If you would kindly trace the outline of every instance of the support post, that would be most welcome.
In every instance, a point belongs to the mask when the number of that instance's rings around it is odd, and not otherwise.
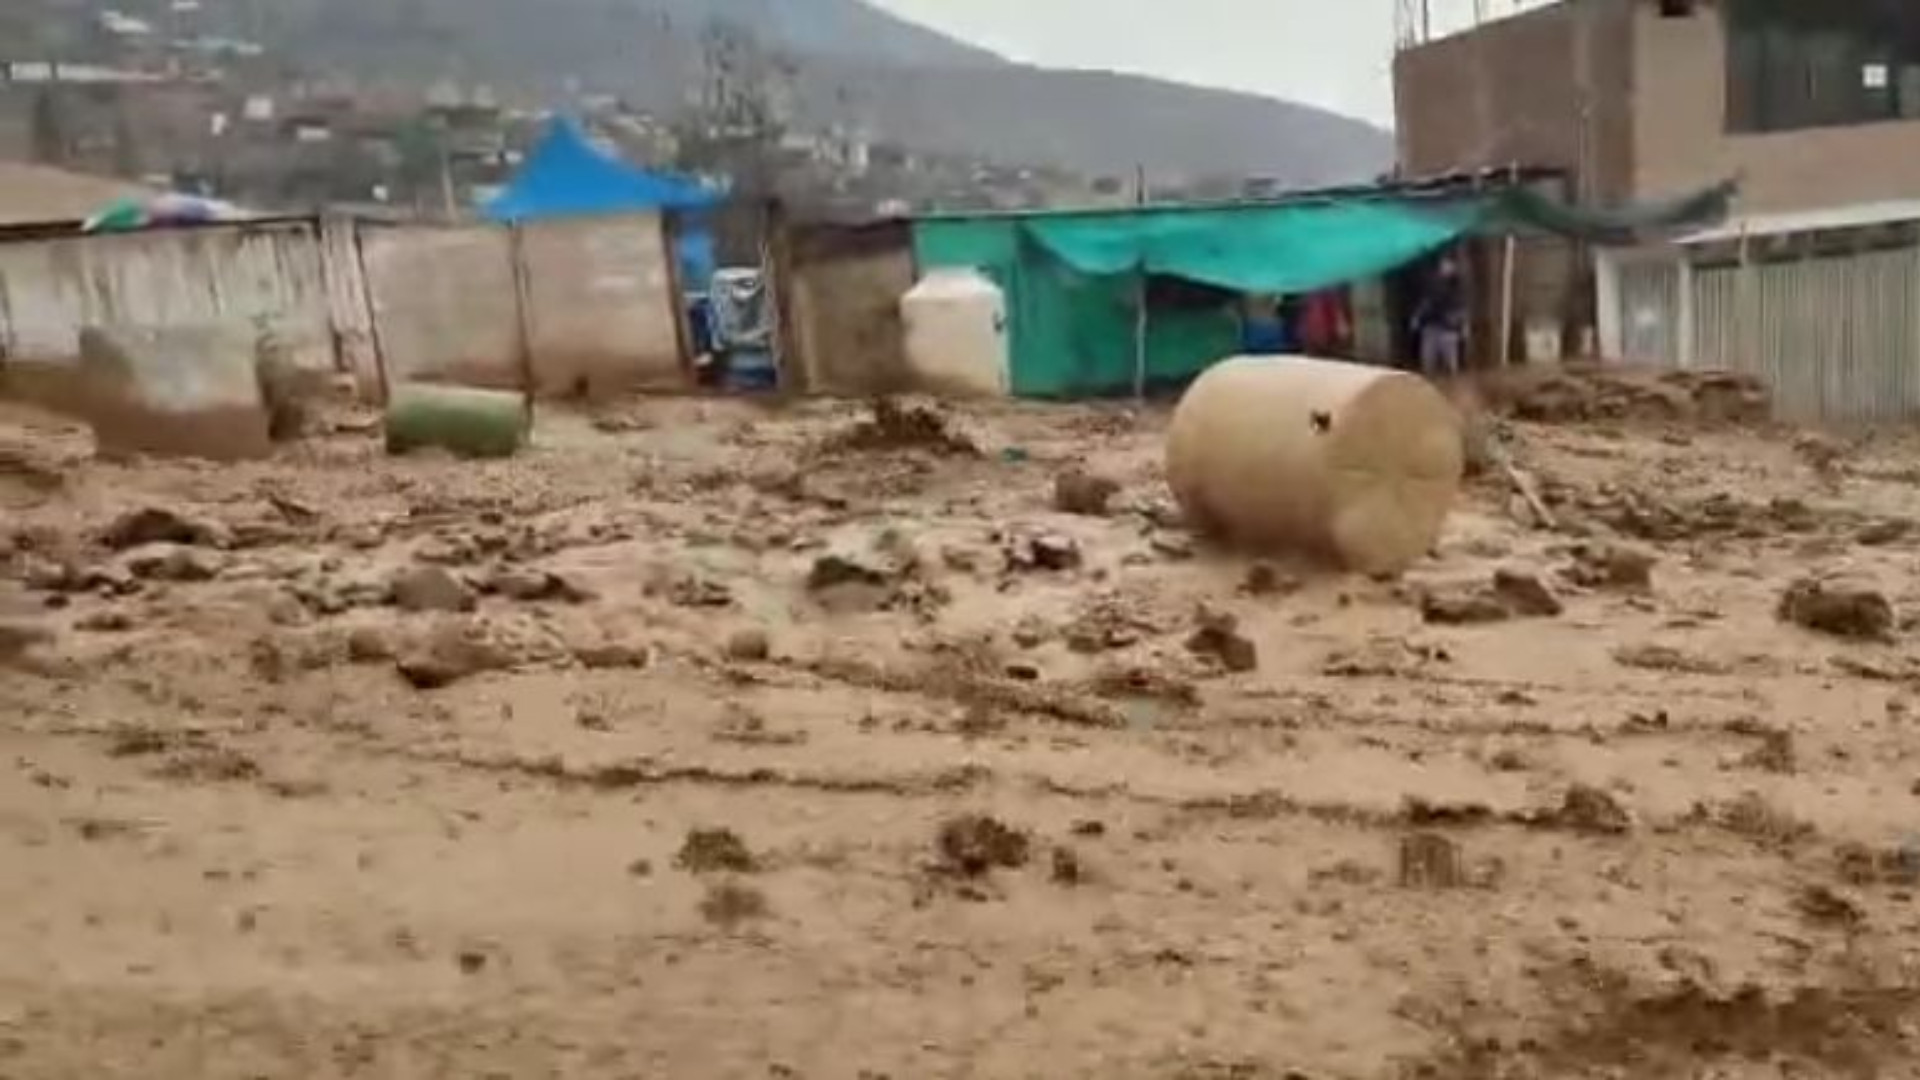
[[[1147,387],[1148,331],[1148,271],[1143,258],[1137,272],[1135,295],[1136,310],[1134,371],[1133,388],[1136,401],[1144,404]],[[1137,165],[1136,170],[1136,208],[1144,208],[1148,199],[1144,165]]]

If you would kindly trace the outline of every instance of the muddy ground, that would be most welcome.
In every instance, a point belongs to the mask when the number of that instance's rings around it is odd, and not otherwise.
[[[20,411],[0,422],[0,1077],[305,1077],[1305,1078],[1900,1077],[1920,1075],[1920,662],[1904,619],[1919,615],[1920,473],[1913,439],[1841,443],[1743,426],[1512,424],[1508,443],[1554,521],[1550,530],[1498,472],[1475,482],[1435,558],[1394,583],[1217,553],[1182,530],[1160,483],[1161,411],[984,407],[877,430],[861,406],[653,401],[600,417],[545,413],[534,451],[506,464],[387,459],[367,432],[314,439],[263,465],[99,464],[84,434]]]

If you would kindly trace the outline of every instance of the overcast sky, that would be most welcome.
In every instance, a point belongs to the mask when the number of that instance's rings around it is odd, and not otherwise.
[[[883,7],[1020,60],[1053,66],[1118,70],[1249,91],[1325,107],[1383,124],[1391,123],[1390,61],[1392,52],[1394,0],[872,0]],[[1471,0],[1435,0],[1436,5],[1467,4]]]

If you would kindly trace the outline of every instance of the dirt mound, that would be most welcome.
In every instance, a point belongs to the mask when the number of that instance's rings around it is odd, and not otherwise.
[[[1561,424],[1597,421],[1618,421],[1658,423],[1685,422],[1759,424],[1771,419],[1771,392],[1758,377],[1731,371],[1680,371],[1621,364],[1581,364],[1537,371],[1521,371],[1488,377],[1482,384],[1479,395],[1493,409],[1526,421]]]

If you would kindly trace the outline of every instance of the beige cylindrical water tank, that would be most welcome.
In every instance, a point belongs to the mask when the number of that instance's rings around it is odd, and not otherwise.
[[[1010,358],[1004,293],[992,281],[969,268],[934,268],[901,299],[906,358],[916,388],[935,393],[965,396],[1005,396],[1010,394]]]
[[[1177,409],[1168,438],[1168,479],[1189,520],[1198,528],[1236,546],[1253,550],[1302,553],[1327,558],[1361,573],[1395,573],[1408,567],[1432,550],[1458,492],[1465,467],[1460,415],[1425,379],[1398,371],[1302,357],[1239,357],[1214,366],[1192,385]]]

